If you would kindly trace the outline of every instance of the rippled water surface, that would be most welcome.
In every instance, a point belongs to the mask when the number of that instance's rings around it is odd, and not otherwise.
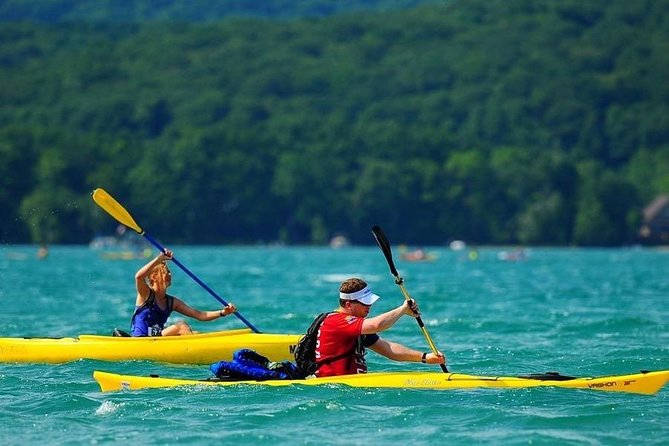
[[[212,444],[217,441],[292,444],[532,444],[602,445],[645,444],[666,445],[669,434],[669,387],[652,397],[557,389],[441,391],[355,389],[343,387],[160,389],[102,394],[91,376],[93,370],[203,378],[209,375],[207,367],[135,362],[79,361],[62,365],[0,364],[0,440],[4,444]],[[433,247],[434,263],[396,262],[408,290],[419,302],[426,325],[437,346],[447,354],[450,369],[461,373],[507,375],[552,371],[573,375],[625,374],[644,369],[669,369],[669,251],[633,249],[591,250],[579,249],[528,249],[524,261],[500,261],[500,249],[480,249],[478,261],[468,261],[466,253]],[[400,304],[403,298],[377,247],[354,248],[172,247],[181,262],[226,300],[235,302],[243,315],[263,332],[302,333],[317,313],[336,307],[338,282],[349,276],[362,276],[382,298],[373,308],[374,315]],[[0,249],[0,337],[40,336],[59,337],[89,333],[108,334],[114,326],[127,329],[134,302],[134,274],[142,260],[106,260],[88,247],[51,247],[48,259],[36,260],[34,247],[4,246]],[[218,302],[174,265],[172,293],[201,309],[216,309]],[[383,336],[422,350],[428,349],[415,321],[405,317]],[[369,352],[370,370],[423,370],[426,365],[394,363]],[[244,327],[237,318],[228,318],[210,323],[192,322],[199,331]]]

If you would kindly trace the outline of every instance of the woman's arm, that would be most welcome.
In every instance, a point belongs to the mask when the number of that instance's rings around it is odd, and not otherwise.
[[[225,307],[219,310],[203,311],[193,308],[188,305],[180,299],[175,297],[174,299],[173,310],[191,318],[201,321],[211,321],[228,315],[234,313],[237,309],[234,304],[230,303]]]
[[[166,249],[165,253],[161,253],[138,270],[135,275],[135,281],[137,293],[136,301],[136,305],[141,305],[149,297],[150,289],[146,281],[146,279],[153,269],[161,262],[172,258],[172,252]]]

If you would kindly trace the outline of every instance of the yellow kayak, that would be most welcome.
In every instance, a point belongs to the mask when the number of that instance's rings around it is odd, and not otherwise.
[[[669,379],[669,370],[663,370],[625,375],[596,377],[569,378],[548,374],[539,376],[535,379],[526,377],[478,376],[453,373],[419,372],[382,372],[300,380],[241,381],[211,379],[207,380],[182,379],[153,376],[142,376],[122,375],[99,371],[95,371],[93,375],[103,392],[125,390],[187,386],[226,386],[239,385],[282,386],[300,385],[311,386],[336,384],[362,388],[390,388],[444,390],[455,389],[478,389],[483,388],[512,389],[542,387],[552,387],[634,393],[651,395],[657,393]]]
[[[219,361],[232,359],[232,353],[241,348],[250,348],[273,361],[292,360],[295,347],[301,335],[297,334],[275,334],[253,333],[247,328],[181,336],[157,337],[120,337],[93,335],[81,335],[77,337],[55,338],[0,338],[0,363],[61,363],[84,359],[91,359],[107,361],[146,360],[174,363],[193,364],[209,364]]]

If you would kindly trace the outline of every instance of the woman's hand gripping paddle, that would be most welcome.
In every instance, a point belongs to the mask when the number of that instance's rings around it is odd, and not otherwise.
[[[93,200],[103,209],[119,222],[124,225],[132,229],[144,237],[161,252],[165,253],[165,248],[143,231],[133,218],[128,211],[103,189],[98,188],[93,191],[92,196]],[[172,261],[223,305],[228,306],[227,302],[219,296],[180,262],[173,256]],[[259,333],[259,330],[255,327],[238,312],[233,313],[248,326],[254,333]]]
[[[404,284],[403,278],[400,277],[396,268],[392,257],[392,253],[389,241],[379,226],[372,226],[372,233],[375,239],[386,259],[390,269],[391,274],[395,277],[395,282],[400,288],[402,293],[407,301],[412,299],[405,287]],[[438,351],[426,328],[420,316],[417,316],[416,320],[433,354],[437,355]],[[439,364],[444,373],[448,373],[448,370],[445,364]]]

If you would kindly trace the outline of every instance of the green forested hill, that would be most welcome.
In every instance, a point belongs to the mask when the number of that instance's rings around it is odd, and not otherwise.
[[[353,13],[387,11],[409,8],[421,4],[443,4],[450,0],[255,0],[251,1],[229,0],[49,0],[3,0],[0,4],[0,22],[28,21],[44,23],[70,22],[74,21],[114,23],[125,22],[166,21],[197,22],[210,22],[233,16],[262,17],[277,19],[295,18],[322,17],[345,13]]]
[[[7,23],[0,27],[0,148],[0,201],[4,217],[0,223],[2,241],[86,242],[95,233],[115,226],[88,198],[93,187],[104,187],[139,217],[145,227],[172,243],[283,241],[292,243],[323,242],[340,231],[359,243],[370,243],[369,227],[380,223],[396,240],[414,243],[441,243],[453,238],[482,243],[614,245],[634,241],[642,206],[657,194],[669,191],[669,0],[510,1],[472,0],[384,13],[277,21],[255,18],[230,18],[216,23]]]

